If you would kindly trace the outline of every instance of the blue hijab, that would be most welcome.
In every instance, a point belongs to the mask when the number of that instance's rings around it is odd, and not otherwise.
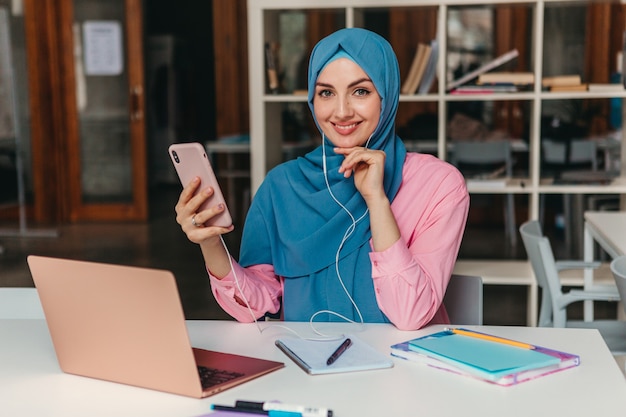
[[[329,310],[359,322],[360,317],[343,288],[342,281],[366,322],[387,322],[375,299],[369,255],[371,234],[365,201],[355,187],[352,176],[347,179],[337,171],[345,156],[334,153],[332,144],[325,139],[323,144],[303,157],[282,164],[271,170],[255,195],[244,226],[240,256],[240,265],[272,264],[277,275],[284,276],[283,313],[285,320],[307,321],[318,311]],[[395,119],[398,106],[400,82],[397,59],[391,45],[382,37],[365,29],[349,28],[340,30],[321,40],[314,48],[309,61],[308,82],[308,103],[313,113],[316,80],[319,74],[328,63],[345,53],[371,77],[381,99],[381,116],[368,147],[386,151],[384,186],[391,202],[400,187],[406,150],[402,142],[395,134]],[[333,194],[349,211],[355,219],[363,218],[357,222],[353,232],[337,253],[346,231],[353,227],[353,220],[332,198],[327,186],[323,168],[323,145],[325,149],[328,182]],[[317,315],[315,321],[336,321],[342,319],[332,314]]]

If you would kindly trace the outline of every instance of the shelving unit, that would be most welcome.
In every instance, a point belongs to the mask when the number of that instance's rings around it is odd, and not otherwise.
[[[441,0],[437,1],[423,0],[248,0],[249,71],[251,158],[251,188],[253,193],[262,182],[268,170],[281,161],[281,142],[283,138],[280,125],[281,107],[284,103],[306,103],[306,96],[287,94],[272,95],[267,92],[265,74],[264,41],[280,39],[278,19],[280,14],[293,10],[317,10],[332,11],[342,27],[363,27],[365,13],[373,10],[403,8],[411,9],[428,7],[437,9],[437,27],[436,34],[440,49],[437,73],[437,90],[425,95],[401,95],[399,104],[431,103],[437,107],[437,137],[431,142],[436,143],[436,154],[443,159],[447,158],[448,141],[447,134],[448,108],[451,103],[508,101],[523,103],[529,110],[528,119],[528,178],[518,178],[502,188],[470,186],[470,192],[478,194],[502,194],[509,193],[528,196],[528,214],[530,218],[538,218],[540,195],[545,194],[602,194],[621,195],[621,208],[625,207],[626,179],[623,173],[608,184],[570,185],[549,184],[542,180],[541,169],[541,128],[542,110],[545,104],[553,100],[576,100],[626,98],[626,91],[610,92],[575,92],[553,93],[541,90],[541,81],[543,72],[544,37],[544,13],[547,7],[565,6],[569,4],[580,5],[588,3],[580,0],[566,1],[539,0],[509,1]],[[535,73],[535,82],[532,91],[515,93],[452,95],[446,93],[447,21],[450,8],[469,6],[508,6],[513,5],[527,7],[531,10],[532,38],[529,55],[530,65],[528,70]],[[622,140],[621,151],[621,167],[626,166],[626,143]]]

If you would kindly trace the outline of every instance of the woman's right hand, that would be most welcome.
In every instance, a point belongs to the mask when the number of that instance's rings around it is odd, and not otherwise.
[[[210,206],[204,210],[198,211],[201,205],[209,198],[213,195],[214,190],[210,187],[201,190],[195,197],[194,194],[201,185],[199,177],[195,177],[190,183],[185,186],[175,207],[177,222],[190,241],[199,244],[206,243],[211,240],[215,240],[219,241],[219,236],[234,230],[234,225],[227,227],[209,226],[205,226],[206,222],[223,212],[225,208],[223,204],[218,204],[214,206]]]

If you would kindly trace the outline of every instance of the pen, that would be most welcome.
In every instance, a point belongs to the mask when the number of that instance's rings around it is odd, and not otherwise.
[[[327,361],[327,365],[330,365],[336,361],[352,344],[351,339],[347,338],[346,338],[344,342],[331,354]]]
[[[447,329],[452,332],[452,333],[491,341],[501,343],[526,349],[536,349],[533,345],[508,339],[477,332],[461,329],[455,329]]]
[[[237,407],[249,409],[264,410],[268,411],[272,410],[281,411],[288,411],[301,413],[302,417],[333,417],[333,411],[327,408],[317,407],[313,407],[289,404],[281,403],[276,401],[262,402],[245,401],[239,400],[234,404]]]
[[[301,413],[288,411],[272,410],[262,410],[236,406],[234,407],[229,406],[212,404],[211,407],[212,410],[221,411],[229,411],[233,412],[255,414],[262,415],[266,415],[270,417],[303,417]]]

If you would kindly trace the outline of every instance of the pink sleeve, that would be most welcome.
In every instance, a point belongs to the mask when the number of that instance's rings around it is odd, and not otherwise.
[[[377,301],[381,309],[394,325],[400,329],[407,330],[419,329],[430,323],[448,323],[448,317],[441,303],[455,264],[465,227],[469,205],[469,198],[463,177],[455,170],[440,164],[446,164],[440,161],[432,164],[441,171],[439,175],[432,171],[425,174],[420,170],[416,170],[413,181],[398,193],[392,204],[392,208],[402,236],[394,245],[382,252],[371,252],[372,274]],[[426,161],[419,165],[429,165]]]
[[[211,287],[215,298],[220,306],[235,319],[241,322],[252,322],[267,313],[277,313],[280,307],[280,298],[283,292],[281,280],[276,276],[272,265],[256,265],[245,268],[233,261],[233,270],[221,280],[215,277],[209,273]],[[244,304],[240,304],[235,298],[235,294]],[[245,305],[246,300],[250,308]]]

